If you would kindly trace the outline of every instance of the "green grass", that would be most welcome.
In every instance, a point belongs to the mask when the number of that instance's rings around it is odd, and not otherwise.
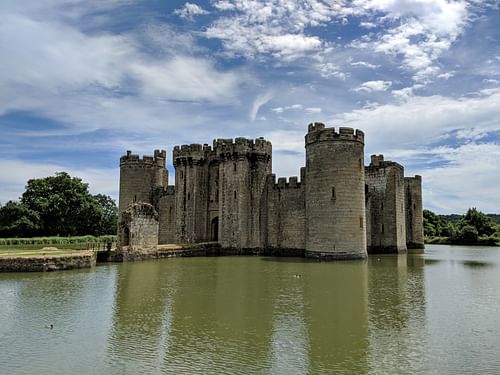
[[[64,249],[30,249],[32,250],[26,249],[15,249],[9,248],[11,249],[0,249],[0,257],[22,257],[45,256],[57,256],[75,254],[80,252],[80,250]]]
[[[89,235],[87,236],[61,237],[58,236],[46,237],[18,238],[0,238],[0,247],[2,246],[45,245],[57,245],[57,247],[60,247],[68,245],[75,245],[77,246],[82,245],[112,242],[112,243],[116,243],[116,236],[114,235],[98,236],[100,237],[94,236]]]
[[[22,238],[0,238],[0,256],[25,256],[64,255],[75,253],[82,250],[105,250],[110,242],[113,248],[116,242],[116,236],[108,235],[110,236],[102,236],[98,237],[92,236],[64,237],[44,237]],[[54,247],[58,250],[42,249],[45,247]]]

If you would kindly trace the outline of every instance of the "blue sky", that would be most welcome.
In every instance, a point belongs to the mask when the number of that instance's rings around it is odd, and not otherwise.
[[[382,153],[389,159],[404,164],[406,175],[423,175],[424,206],[439,213],[460,213],[472,206],[486,212],[500,212],[500,1],[471,0],[275,0],[151,1],[133,0],[1,0],[0,13],[0,204],[19,197],[27,180],[64,170],[89,182],[92,191],[118,196],[118,159],[127,150],[148,155],[156,148],[166,148],[172,178],[171,154],[173,145],[188,143],[211,143],[212,138],[265,137],[273,142],[273,171],[279,176],[297,175],[304,164],[304,136],[308,122],[321,121],[330,126],[349,126],[366,131],[366,163],[372,153]]]

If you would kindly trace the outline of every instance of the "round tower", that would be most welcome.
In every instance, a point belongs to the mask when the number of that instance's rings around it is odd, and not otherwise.
[[[306,161],[306,256],[323,259],[358,259],[367,257],[366,243],[364,157],[364,133],[359,130],[355,131],[351,128],[340,128],[337,133],[334,128],[325,128],[324,123],[309,123],[308,132],[305,137]]]
[[[165,167],[166,163],[166,152],[163,150],[154,150],[154,156],[145,156],[141,159],[139,155],[133,154],[129,150],[125,155],[120,158],[120,178],[119,201],[119,212],[126,211],[130,204],[138,202],[153,204],[153,195],[155,188],[160,187],[167,186],[168,180],[168,173]]]

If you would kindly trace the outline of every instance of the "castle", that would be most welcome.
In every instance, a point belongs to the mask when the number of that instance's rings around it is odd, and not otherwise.
[[[154,155],[141,158],[128,151],[120,160],[119,224],[117,249],[124,259],[133,259],[137,254],[154,252],[159,245],[177,243],[218,242],[221,249],[240,254],[298,255],[322,259],[364,259],[368,253],[404,252],[409,248],[423,248],[423,229],[421,176],[404,177],[404,168],[399,163],[384,160],[383,155],[371,155],[371,165],[364,167],[364,132],[343,127],[336,130],[317,122],[309,124],[305,138],[306,166],[300,169],[300,177],[278,178],[272,173],[272,144],[262,138],[252,140],[244,138],[213,140],[213,146],[196,144],[175,146],[173,152],[173,164],[175,168],[175,186],[169,186],[165,151],[155,150]]]

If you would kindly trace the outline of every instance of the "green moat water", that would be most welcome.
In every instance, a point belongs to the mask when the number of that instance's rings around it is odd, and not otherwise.
[[[100,265],[94,270],[25,274],[0,274],[0,372],[6,374],[304,374],[416,374],[500,373],[500,248],[432,246],[424,254],[373,256],[367,261],[319,263],[302,260],[254,257],[181,258],[122,264]]]

